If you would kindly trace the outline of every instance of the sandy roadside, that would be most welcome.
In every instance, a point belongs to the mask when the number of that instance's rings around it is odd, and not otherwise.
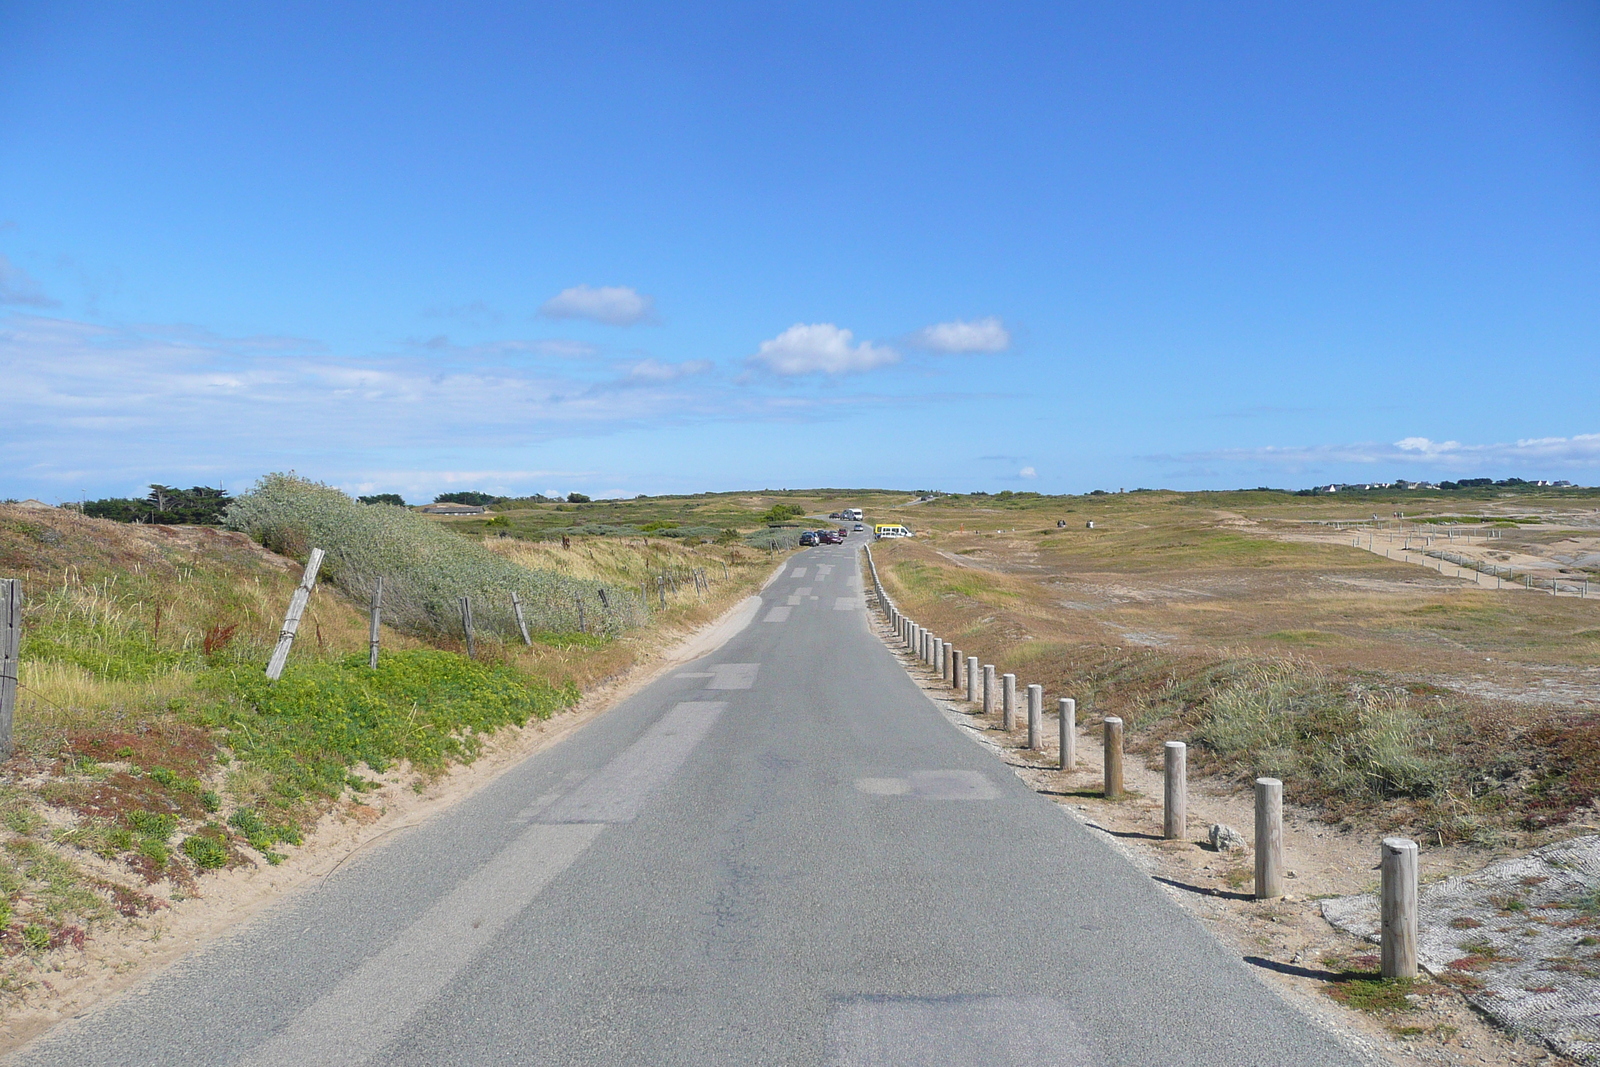
[[[319,882],[355,853],[397,831],[417,825],[455,805],[520,761],[557,743],[668,672],[712,652],[749,624],[761,607],[761,596],[752,594],[716,620],[687,634],[660,634],[659,651],[643,658],[630,671],[585,693],[574,706],[547,720],[499,733],[474,763],[458,766],[421,786],[407,765],[375,778],[382,784],[358,801],[342,801],[306,834],[305,844],[276,866],[258,865],[208,873],[199,880],[200,892],[147,919],[96,932],[82,952],[52,962],[35,986],[23,991],[20,1002],[0,1024],[0,1056],[13,1051],[64,1020],[83,1014],[110,997],[124,993],[295,892]],[[759,587],[763,590],[787,567],[785,558]]]

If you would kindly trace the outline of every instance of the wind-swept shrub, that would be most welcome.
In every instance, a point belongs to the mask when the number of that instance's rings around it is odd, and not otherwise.
[[[454,635],[461,633],[460,597],[471,596],[475,629],[481,633],[508,636],[516,633],[510,595],[520,594],[530,629],[561,632],[578,630],[581,603],[583,626],[591,633],[615,633],[641,619],[637,593],[523,567],[408,509],[384,505],[360,505],[335,488],[287,475],[271,473],[229,507],[225,520],[229,528],[243,531],[270,548],[302,559],[313,546],[327,552],[322,575],[359,600],[369,599],[377,578],[383,578],[384,619],[396,627],[417,633]]]

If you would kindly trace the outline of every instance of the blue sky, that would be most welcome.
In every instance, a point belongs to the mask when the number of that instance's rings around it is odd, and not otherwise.
[[[1141,486],[1205,488],[1482,475],[1600,480],[1600,8],[1591,3],[1286,4],[280,5],[0,3],[0,497],[127,495],[149,482],[242,486],[266,470],[289,469],[357,491],[585,491],[600,495],[822,485],[1069,492]]]

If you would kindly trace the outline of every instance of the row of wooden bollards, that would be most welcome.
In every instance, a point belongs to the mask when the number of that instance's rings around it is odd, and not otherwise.
[[[1003,731],[1014,730],[1018,708],[1017,676],[1010,673],[998,675],[994,664],[983,664],[906,617],[883,596],[874,571],[874,581],[890,623],[906,648],[986,715],[999,714]],[[1415,841],[1398,837],[1383,839],[1381,854],[1381,977],[1414,977],[1417,973],[1417,918],[1418,850]],[[1254,898],[1265,901],[1283,897],[1283,782],[1277,778],[1255,779]],[[1164,746],[1163,838],[1177,840],[1184,838],[1187,826],[1187,743],[1167,741]],[[1103,720],[1103,793],[1108,800],[1124,797],[1124,722],[1113,715]],[[1071,771],[1076,765],[1076,703],[1071,697],[1058,700],[1060,770]],[[1027,747],[1033,751],[1042,748],[1043,687],[1036,684],[1026,686]]]

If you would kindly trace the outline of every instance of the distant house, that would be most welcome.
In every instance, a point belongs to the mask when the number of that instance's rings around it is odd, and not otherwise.
[[[483,506],[452,503],[439,503],[422,506],[417,510],[429,514],[459,516],[486,514],[487,509]]]
[[[29,499],[17,503],[15,506],[22,508],[33,509],[47,509],[54,510],[54,506],[45,503],[36,499]]]

